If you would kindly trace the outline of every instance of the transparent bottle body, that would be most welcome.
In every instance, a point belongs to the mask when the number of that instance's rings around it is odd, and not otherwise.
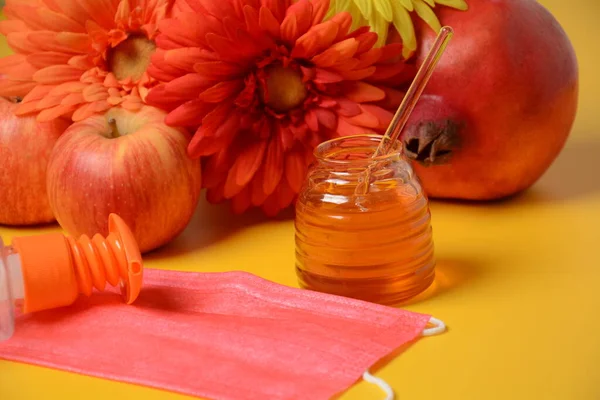
[[[14,334],[15,320],[15,313],[18,306],[23,300],[24,296],[24,288],[20,257],[11,246],[6,246],[0,237],[0,342],[8,339]]]

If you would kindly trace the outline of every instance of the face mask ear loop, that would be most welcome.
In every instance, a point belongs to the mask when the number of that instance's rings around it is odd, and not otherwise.
[[[431,317],[429,322],[435,325],[435,326],[423,330],[422,335],[423,336],[430,336],[439,334],[445,331],[446,330],[446,326],[444,322],[436,318],[432,317]]]
[[[368,382],[377,386],[386,394],[385,400],[394,400],[395,398],[394,392],[391,386],[386,382],[382,379],[374,376],[368,371],[365,371],[362,377],[364,381]],[[430,336],[442,333],[446,330],[446,326],[444,322],[436,318],[431,317],[429,322],[435,326],[423,330],[422,336]]]
[[[367,370],[363,375],[363,380],[379,387],[386,395],[385,400],[394,400],[395,398],[394,392],[390,385],[382,379],[371,375]]]

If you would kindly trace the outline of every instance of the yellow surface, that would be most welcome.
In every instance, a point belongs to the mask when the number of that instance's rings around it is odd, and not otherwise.
[[[595,0],[540,0],[556,15],[575,45],[580,64],[581,96],[578,118],[567,147],[547,174],[524,196],[503,204],[471,206],[432,202],[439,272],[434,288],[404,308],[435,315],[448,323],[449,331],[441,336],[423,339],[377,373],[393,385],[400,399],[535,399],[585,400],[600,399],[599,369],[600,359],[600,291],[600,89],[600,46],[594,17],[600,17],[600,4]],[[292,220],[266,221],[256,213],[240,219],[230,217],[225,207],[208,207],[203,203],[187,231],[169,246],[147,260],[147,267],[202,271],[245,270],[283,284],[295,286]],[[189,397],[0,360],[0,400],[44,399],[106,399],[183,400]],[[382,392],[363,381],[341,396],[347,400],[383,399]],[[8,238],[28,231],[0,229],[0,234]],[[211,367],[198,360],[197,371]]]

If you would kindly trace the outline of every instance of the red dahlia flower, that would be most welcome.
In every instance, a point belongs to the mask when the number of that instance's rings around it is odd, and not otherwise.
[[[411,67],[401,62],[391,62],[403,52],[400,44],[374,49],[378,37],[366,27],[350,32],[351,16],[346,11],[324,20],[329,4],[329,0],[177,0],[171,19],[162,20],[156,42],[158,47],[148,71],[152,77],[164,82],[150,91],[147,102],[170,111],[165,123],[197,130],[188,149],[191,157],[203,157],[203,182],[209,201],[215,203],[231,198],[235,213],[240,213],[252,206],[261,206],[268,215],[274,215],[291,204],[299,191],[316,145],[335,136],[384,131],[404,94],[385,86],[407,81],[414,75]]]
[[[38,120],[45,121],[64,116],[76,121],[118,105],[134,111],[141,107],[149,88],[158,83],[145,72],[155,49],[154,39],[157,34],[157,25],[166,15],[173,0],[7,0],[4,13],[8,20],[0,21],[0,33],[4,34],[15,54],[0,60],[0,74],[6,75],[0,83],[0,96],[13,97],[24,97],[17,110],[17,115],[38,114]]]

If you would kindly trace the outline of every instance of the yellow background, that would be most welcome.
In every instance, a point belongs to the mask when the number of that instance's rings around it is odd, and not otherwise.
[[[376,374],[391,383],[400,399],[548,399],[575,400],[600,399],[600,200],[600,45],[596,21],[600,16],[600,3],[595,0],[540,0],[559,20],[574,43],[580,63],[581,92],[578,117],[567,146],[545,176],[526,194],[507,203],[473,206],[436,202],[431,204],[439,265],[436,283],[425,295],[404,306],[408,310],[429,313],[447,322],[450,331],[442,335],[421,340]],[[245,270],[283,284],[295,286],[293,240],[293,222],[288,216],[268,222],[256,212],[239,219],[230,217],[226,206],[210,207],[202,203],[187,231],[170,245],[147,259],[146,266],[153,268],[205,271]],[[0,400],[40,399],[107,399],[182,400],[188,397],[150,389],[0,360]],[[383,393],[368,383],[361,382],[346,392],[341,399],[383,399]],[[32,231],[0,229],[0,234],[6,238]],[[211,367],[198,360],[197,371]],[[6,54],[6,45],[1,41],[0,52]]]

